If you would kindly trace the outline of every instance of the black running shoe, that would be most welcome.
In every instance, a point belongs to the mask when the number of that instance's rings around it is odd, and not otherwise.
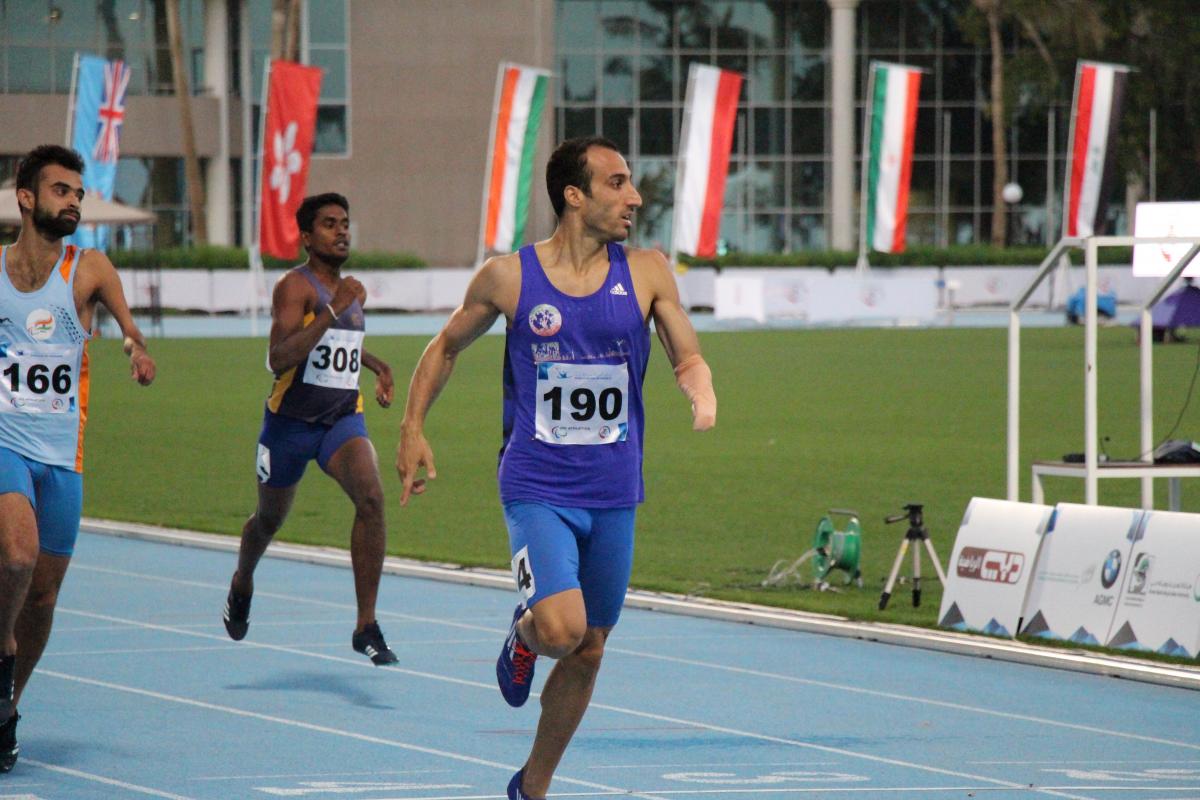
[[[373,622],[364,626],[363,630],[354,633],[352,637],[352,646],[355,651],[367,655],[375,665],[379,666],[393,664],[398,662],[398,658],[386,643],[377,622]]]
[[[14,713],[0,728],[0,773],[6,773],[12,770],[18,758],[20,748],[16,738],[16,727],[21,715]]]
[[[252,595],[236,593],[231,586],[226,602],[223,615],[223,621],[229,636],[236,641],[243,640],[248,630],[248,620]]]

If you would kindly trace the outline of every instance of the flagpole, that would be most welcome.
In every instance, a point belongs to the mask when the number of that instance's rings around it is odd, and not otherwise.
[[[488,207],[489,193],[491,182],[491,175],[495,168],[494,159],[494,154],[500,98],[502,90],[505,72],[510,62],[501,61],[498,67],[491,114],[489,120],[489,127],[488,148],[485,157],[485,167],[482,192],[480,220],[477,243],[477,252],[474,267],[477,271],[482,265],[486,251],[485,243]]]
[[[259,287],[265,288],[264,269],[261,256],[260,241],[262,202],[262,162],[264,149],[265,127],[271,66],[271,60],[268,56],[264,62],[264,74],[259,124],[259,135],[257,139],[257,165],[254,171],[255,181],[255,189],[254,228],[251,239],[252,243],[249,249],[251,294],[251,337],[258,337]]]
[[[74,119],[77,85],[79,62],[79,52],[75,50],[73,60],[72,75],[69,93],[68,109],[66,127],[66,139],[65,144],[67,148],[71,148],[73,135]]]
[[[874,95],[874,88],[877,71],[877,62],[872,62],[869,68],[867,90],[864,105],[864,122],[862,148],[860,190],[860,211],[858,243],[858,255],[856,269],[860,276],[870,268],[867,253],[866,224],[868,199],[869,157],[872,134]]]

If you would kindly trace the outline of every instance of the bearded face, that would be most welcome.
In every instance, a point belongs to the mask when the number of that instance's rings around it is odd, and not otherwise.
[[[78,212],[69,208],[60,210],[56,213],[35,202],[32,212],[32,221],[36,230],[44,236],[51,239],[59,239],[72,234],[76,231],[80,218]]]

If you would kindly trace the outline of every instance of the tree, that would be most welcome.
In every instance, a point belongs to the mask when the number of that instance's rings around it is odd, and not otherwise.
[[[180,103],[180,121],[183,138],[186,179],[194,245],[205,245],[208,241],[204,191],[191,112],[189,83],[182,42],[180,0],[167,0],[166,4],[174,91]]]

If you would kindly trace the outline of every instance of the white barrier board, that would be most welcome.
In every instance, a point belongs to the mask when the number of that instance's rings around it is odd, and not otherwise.
[[[1043,539],[1024,610],[1022,633],[1098,646],[1107,641],[1117,606],[1124,571],[1127,567],[1144,512],[1140,510],[1059,503],[1056,507]]]
[[[1200,237],[1200,202],[1141,202],[1136,204],[1134,230],[1136,237]],[[1139,277],[1162,277],[1169,273],[1190,248],[1190,244],[1141,244],[1134,247],[1132,275]],[[1200,258],[1194,260],[1184,271],[1183,276],[1200,277]]]
[[[1135,541],[1129,566],[1124,570],[1123,587],[1107,646],[1127,649],[1150,650],[1164,654],[1195,658],[1200,652],[1200,514],[1152,511],[1146,514],[1140,537]]]
[[[947,580],[938,617],[940,626],[960,630],[972,630],[994,635],[1013,637],[1019,628],[1022,611],[1044,532],[1053,511],[1050,506],[975,497],[969,502],[957,535],[947,571]]]

